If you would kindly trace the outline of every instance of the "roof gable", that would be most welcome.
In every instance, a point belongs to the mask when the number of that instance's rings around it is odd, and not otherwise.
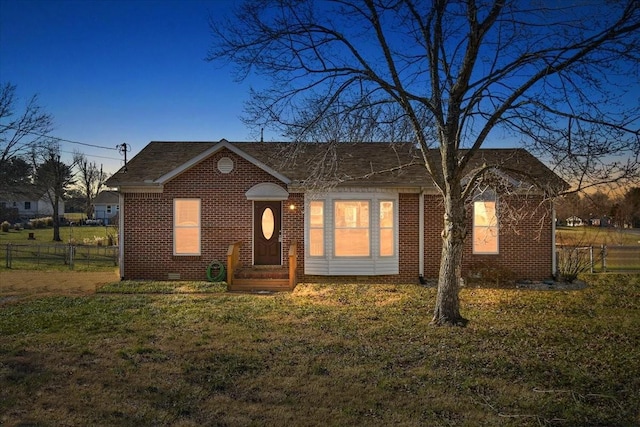
[[[248,161],[286,184],[290,184],[291,180],[274,169],[270,167],[236,147],[232,145],[226,140],[222,139],[221,141],[181,165],[159,177],[155,182],[160,184],[164,184],[192,167],[225,148],[242,158]]]
[[[114,191],[104,190],[99,193],[93,201],[93,205],[102,204],[119,204],[119,197],[118,193]]]

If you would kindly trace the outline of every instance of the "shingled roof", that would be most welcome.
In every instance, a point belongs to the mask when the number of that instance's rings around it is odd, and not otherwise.
[[[219,142],[151,142],[127,163],[126,174],[123,168],[106,181],[109,187],[147,186],[159,184],[162,178],[189,166],[193,159],[215,152],[216,148],[226,147],[243,154],[267,171],[288,179],[291,186],[312,187],[321,182],[329,182],[333,185],[394,187],[411,187],[434,188],[434,184],[425,169],[421,152],[410,143],[351,143],[337,144],[315,143],[294,144],[283,142],[230,142],[223,140]],[[540,187],[558,190],[565,188],[567,184],[541,162],[524,149],[481,149],[469,165],[470,170],[483,165],[491,165],[514,174],[528,177]],[[435,157],[435,164],[440,164],[438,150],[433,150],[428,154]]]

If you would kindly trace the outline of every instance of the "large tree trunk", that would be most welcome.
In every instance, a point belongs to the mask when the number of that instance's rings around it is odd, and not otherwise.
[[[466,224],[465,205],[458,190],[455,194],[447,193],[444,198],[445,211],[444,218],[444,227],[442,233],[443,243],[436,302],[432,324],[437,325],[446,325],[465,326],[469,321],[460,315],[459,294],[459,286],[460,282],[463,245],[466,234]]]

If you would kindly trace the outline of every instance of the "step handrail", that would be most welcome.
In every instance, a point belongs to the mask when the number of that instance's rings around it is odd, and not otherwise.
[[[294,240],[291,244],[289,250],[289,285],[290,289],[294,289],[296,285],[297,267],[297,241]]]
[[[227,253],[227,276],[226,281],[229,286],[233,284],[233,280],[235,271],[241,268],[241,263],[239,258],[240,248],[242,245],[242,241],[238,241],[229,245]]]

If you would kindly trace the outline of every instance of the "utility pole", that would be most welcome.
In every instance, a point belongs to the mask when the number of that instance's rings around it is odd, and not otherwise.
[[[130,148],[128,144],[124,143],[115,146],[119,151],[119,153],[124,155],[124,166],[123,173],[127,173],[127,153],[129,149]]]

